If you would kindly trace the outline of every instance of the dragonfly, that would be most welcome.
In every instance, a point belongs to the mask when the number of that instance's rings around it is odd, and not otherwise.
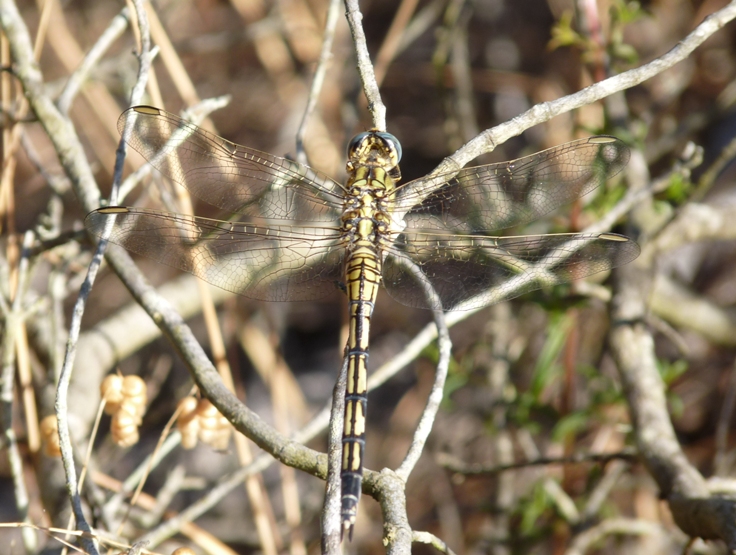
[[[261,301],[304,301],[318,299],[339,288],[346,293],[349,306],[348,371],[345,402],[341,482],[341,525],[352,537],[361,490],[365,441],[370,323],[380,285],[397,301],[410,307],[447,311],[476,309],[546,286],[571,281],[627,263],[639,256],[639,245],[627,237],[615,233],[522,235],[502,236],[492,232],[527,224],[596,189],[623,169],[631,155],[627,146],[614,136],[595,136],[570,142],[512,161],[469,167],[400,184],[401,145],[393,135],[375,129],[355,135],[347,149],[347,180],[342,184],[303,164],[238,145],[158,108],[138,105],[122,113],[117,125],[121,133],[129,126],[128,144],[163,174],[205,202],[231,215],[220,220],[134,207],[108,206],[89,213],[85,226],[98,237],[111,228],[110,241],[136,253],[190,273],[218,287]]]

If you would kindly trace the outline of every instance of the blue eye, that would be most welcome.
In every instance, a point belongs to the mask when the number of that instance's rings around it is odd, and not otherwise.
[[[397,156],[397,162],[401,161],[402,155],[402,148],[400,143],[397,138],[393,135],[389,133],[385,132],[380,132],[375,133],[388,144],[392,148],[396,150]]]
[[[349,143],[347,151],[349,156],[353,152],[354,152],[370,133],[368,132],[363,132],[353,137]]]

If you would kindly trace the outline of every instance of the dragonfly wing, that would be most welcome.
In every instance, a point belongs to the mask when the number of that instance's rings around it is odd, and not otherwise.
[[[386,253],[383,268],[383,283],[392,297],[402,304],[419,308],[467,310],[496,303],[548,285],[572,281],[628,263],[638,256],[640,249],[635,242],[621,235],[611,233],[591,234],[570,234],[506,237],[495,237],[408,231],[401,234]]]
[[[85,226],[99,237],[108,226],[112,228],[110,241],[131,251],[192,274],[220,288],[255,299],[268,301],[311,300],[323,297],[341,281],[343,250],[337,230],[325,228],[269,225],[223,221],[134,208],[110,207],[91,212],[85,220]]]
[[[506,228],[533,221],[602,185],[607,179],[620,172],[629,160],[630,152],[623,142],[613,137],[597,136],[568,143],[513,161],[462,169],[454,174],[423,178],[403,185],[397,192],[396,211],[404,217],[408,228],[424,228],[447,229],[462,233],[486,232]]]
[[[288,220],[297,222],[316,221],[335,221],[342,208],[342,186],[325,176],[306,166],[233,143],[160,109],[144,106],[138,106],[125,111],[118,120],[118,128],[122,135],[126,125],[132,125],[132,132],[128,144],[165,175],[186,188],[195,196],[212,205],[228,211],[254,217]]]

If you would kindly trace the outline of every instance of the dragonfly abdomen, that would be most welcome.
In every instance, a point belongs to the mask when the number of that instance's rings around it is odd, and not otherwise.
[[[367,369],[370,323],[380,282],[381,263],[375,248],[366,245],[357,247],[351,254],[346,265],[346,283],[349,303],[348,371],[346,388],[342,468],[341,476],[342,490],[341,515],[344,529],[351,529],[355,521],[361,492],[364,448],[365,444],[365,419],[367,407]]]

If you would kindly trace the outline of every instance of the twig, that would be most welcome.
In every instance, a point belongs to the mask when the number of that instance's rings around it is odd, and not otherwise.
[[[505,464],[500,464],[488,466],[479,464],[467,464],[447,454],[441,453],[437,454],[436,459],[438,464],[452,472],[468,476],[493,475],[508,471],[537,466],[561,465],[589,463],[607,463],[612,460],[621,459],[631,461],[636,461],[636,452],[632,447],[617,452],[607,453],[581,453],[565,457],[541,457],[531,460]]]
[[[322,46],[310,89],[307,104],[300,124],[296,134],[296,159],[299,163],[308,164],[308,160],[304,147],[304,137],[308,121],[316,106],[323,85],[329,62],[332,58],[332,48],[334,36],[339,14],[339,7],[342,0],[330,0],[324,29]]]
[[[56,414],[59,424],[59,435],[61,454],[67,478],[67,487],[69,488],[77,526],[84,530],[88,529],[81,507],[72,447],[69,432],[68,411],[68,394],[82,319],[90,293],[100,267],[107,242],[104,238],[98,245],[75,305],[71,322],[64,361],[60,372],[56,398]],[[148,26],[142,2],[134,0],[138,24],[143,31],[138,80],[133,89],[131,100],[138,103],[143,94],[150,64],[150,41],[147,31]],[[111,196],[111,202],[115,203],[125,161],[125,141],[123,136],[117,149]]]
[[[582,522],[590,521],[595,518],[602,506],[609,497],[610,493],[620,477],[629,469],[631,465],[620,460],[618,460],[606,465],[605,474],[595,487],[589,496],[581,512],[580,517]]]
[[[129,15],[127,7],[124,7],[119,14],[112,19],[108,27],[100,36],[94,45],[88,52],[83,61],[78,68],[69,78],[65,86],[57,100],[57,105],[62,114],[68,117],[69,110],[73,101],[92,69],[99,61],[115,40],[119,39],[129,22]]]
[[[87,183],[94,185],[94,180],[85,159],[83,151],[70,123],[62,118],[48,97],[43,94],[42,78],[34,59],[30,38],[26,27],[14,3],[9,0],[1,0],[0,5],[0,21],[8,41],[14,62],[15,73],[22,84],[30,105],[39,118],[49,114],[55,122],[46,121],[47,129],[55,144],[62,160],[72,165],[77,170],[76,175]],[[73,508],[78,518],[78,524],[85,532],[89,532],[89,527],[84,518],[74,484],[69,484]],[[87,533],[82,540],[88,553],[97,554],[96,546]],[[69,442],[68,429],[59,434],[66,433],[67,446]],[[71,451],[67,450],[67,460],[71,458]],[[93,194],[84,196],[88,201]],[[73,482],[77,478],[72,476]]]
[[[423,543],[433,546],[440,552],[449,555],[455,555],[454,551],[443,541],[431,533],[422,531],[414,531],[412,534],[412,540],[416,542]]]
[[[344,411],[348,364],[348,359],[346,355],[333,391],[328,431],[328,473],[326,483],[325,500],[322,511],[322,552],[326,555],[336,555],[341,553],[341,542],[343,530],[341,516],[341,503],[342,437],[344,418]]]
[[[404,480],[408,480],[409,476],[420,457],[432,428],[443,397],[445,384],[450,361],[452,345],[443,311],[435,310],[433,314],[438,333],[439,359],[436,366],[434,382],[424,410],[416,427],[410,448],[400,466],[396,469],[396,473]]]
[[[670,533],[657,524],[644,521],[639,519],[615,518],[606,520],[576,536],[571,543],[570,547],[566,550],[565,555],[583,555],[589,552],[590,548],[598,543],[607,536],[614,535],[634,535],[638,536],[659,534],[666,535]]]
[[[85,537],[97,539],[103,543],[112,547],[127,549],[128,545],[105,538],[100,535],[95,536],[81,531],[71,531],[55,527],[43,527],[32,524],[18,523],[0,523],[0,528],[26,528],[46,534],[49,538],[62,544],[66,548],[70,549],[74,552],[84,555],[88,555],[76,546],[59,537],[52,535],[57,534],[61,535],[68,534],[72,536],[81,538]],[[153,552],[145,551],[146,555],[160,555]]]
[[[1,432],[0,443],[7,451],[14,492],[15,504],[20,520],[27,524],[31,522],[29,516],[29,498],[24,478],[23,458],[18,447],[17,439],[13,426],[14,379],[16,358],[16,344],[24,321],[27,316],[24,312],[23,301],[25,295],[29,266],[28,253],[33,240],[33,233],[26,232],[18,268],[18,283],[12,305],[8,306],[4,298],[0,297],[0,308],[6,325],[2,343],[2,368],[0,376],[0,428]],[[37,549],[38,540],[32,529],[24,527],[21,532],[26,553],[34,553]]]
[[[539,104],[509,121],[484,131],[443,161],[428,177],[455,172],[475,158],[491,151],[496,147],[533,126],[544,122],[556,116],[587,105],[607,97],[614,93],[633,87],[657,75],[685,59],[699,46],[727,23],[736,17],[736,2],[732,1],[724,8],[710,15],[693,31],[668,52],[662,56],[644,65],[609,78],[588,87],[576,93],[552,101]]]
[[[161,458],[158,454],[163,451],[164,447],[169,437],[171,430],[180,414],[183,408],[180,404],[169,419],[160,433],[158,441],[150,457],[147,457],[148,463],[141,476],[130,499],[130,502],[124,514],[117,527],[116,535],[120,535],[133,507],[136,505],[141,494],[147,478],[149,477],[155,464],[159,462]],[[181,434],[176,434],[177,438],[180,442]]]
[[[236,470],[231,474],[222,478],[220,482],[205,495],[176,517],[168,520],[156,529],[148,532],[145,537],[151,541],[154,546],[177,533],[181,530],[185,523],[192,522],[217,504],[229,493],[234,489],[240,486],[245,478],[262,472],[276,461],[270,454],[264,454],[259,456],[249,465]],[[318,435],[324,429],[309,425],[292,436],[290,441],[300,444],[306,443]],[[287,452],[289,448],[283,448],[280,452]],[[126,481],[127,487],[129,489],[133,486]],[[337,513],[339,517],[339,496]],[[340,448],[339,434],[337,444]],[[297,465],[293,466],[301,468]]]
[[[160,462],[180,444],[181,436],[178,431],[174,431],[167,437],[157,450],[147,455],[132,472],[128,474],[119,491],[109,499],[106,505],[106,509],[112,514],[116,513],[125,498],[135,490],[138,484],[142,482],[150,471],[157,467]]]
[[[432,312],[438,336],[439,356],[435,374],[435,379],[424,410],[417,425],[410,447],[403,461],[396,470],[396,474],[406,482],[420,457],[427,439],[431,430],[442,399],[451,355],[452,344],[443,311],[435,308]],[[407,257],[402,256],[397,258],[411,274],[424,291],[428,306],[438,307],[442,305],[441,300],[424,273]]]
[[[375,71],[376,80],[378,84],[382,83],[388,69],[389,65],[396,55],[402,45],[403,39],[410,20],[418,4],[418,0],[402,0],[384,40],[376,56]]]
[[[657,366],[653,338],[643,322],[647,310],[645,299],[650,286],[651,270],[643,260],[622,268],[618,272],[617,290],[612,305],[613,327],[610,332],[609,342],[618,367],[630,410],[638,451],[650,474],[656,480],[662,496],[668,503],[675,521],[684,532],[692,536],[707,539],[722,539],[730,549],[736,549],[736,504],[730,497],[711,494],[704,478],[688,461],[679,444],[668,414],[664,388]]]
[[[126,252],[119,248],[111,248],[106,255],[107,260],[134,297],[161,328],[176,348],[189,368],[198,386],[203,393],[232,424],[238,430],[274,456],[277,460],[323,479],[327,476],[326,457],[294,440],[284,437],[241,403],[238,398],[223,385],[219,375],[197,341],[190,329],[165,300],[147,283]],[[176,532],[174,523],[166,523],[165,527],[147,535],[146,539],[154,536],[162,540]]]
[[[358,69],[364,92],[368,101],[368,109],[372,117],[374,128],[380,131],[386,131],[386,109],[381,99],[379,89],[371,62],[362,25],[362,15],[357,0],[345,0],[346,14],[356,50]]]

